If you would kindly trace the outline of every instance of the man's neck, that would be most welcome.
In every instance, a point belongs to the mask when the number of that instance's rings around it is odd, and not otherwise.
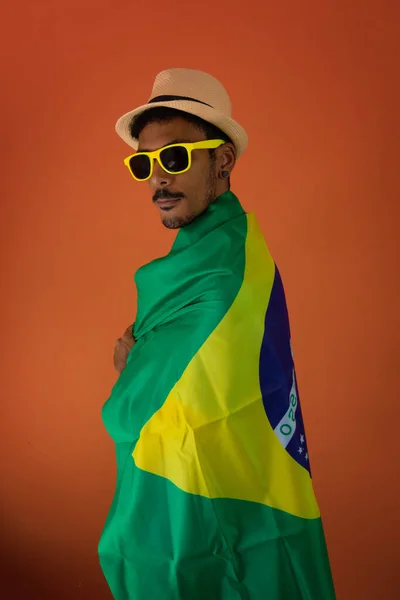
[[[173,246],[170,252],[175,252],[183,249],[193,244],[204,236],[224,223],[243,214],[244,211],[239,201],[232,192],[229,190],[224,193],[215,199],[200,216],[186,226],[180,229]]]

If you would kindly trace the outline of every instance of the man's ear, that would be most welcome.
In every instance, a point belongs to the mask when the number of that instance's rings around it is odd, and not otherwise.
[[[218,164],[219,170],[229,172],[230,175],[236,163],[236,153],[234,145],[230,143],[226,143],[217,149],[218,153]]]

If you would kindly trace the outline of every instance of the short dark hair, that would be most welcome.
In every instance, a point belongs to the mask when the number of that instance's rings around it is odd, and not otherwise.
[[[198,117],[189,113],[168,107],[155,107],[146,110],[133,120],[130,126],[130,132],[133,138],[137,140],[144,127],[151,123],[158,123],[169,122],[175,118],[180,117],[184,119],[198,128],[205,135],[206,139],[221,139],[228,143],[232,143],[232,141],[227,134],[226,134],[217,127]]]

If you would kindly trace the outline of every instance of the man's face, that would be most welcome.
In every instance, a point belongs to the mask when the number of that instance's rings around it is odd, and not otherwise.
[[[153,173],[148,182],[151,190],[153,200],[158,207],[163,224],[167,227],[173,229],[182,227],[189,224],[208,208],[207,207],[217,198],[217,185],[218,181],[215,161],[212,161],[208,150],[202,149],[192,151],[192,166],[187,172],[176,175],[169,174],[162,169],[158,162],[154,161]],[[150,123],[144,127],[139,136],[139,146],[138,151],[153,151],[172,143],[185,142],[195,142],[205,140],[205,136],[197,127],[180,117],[178,117],[170,121],[162,123]]]

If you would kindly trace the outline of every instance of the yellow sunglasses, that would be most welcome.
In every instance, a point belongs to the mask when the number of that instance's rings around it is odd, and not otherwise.
[[[155,159],[164,171],[172,175],[181,174],[187,171],[191,168],[192,160],[191,154],[193,150],[204,149],[215,149],[227,142],[216,139],[190,143],[179,143],[171,144],[151,152],[138,152],[126,158],[124,163],[128,168],[131,174],[136,181],[145,181],[151,178],[154,166]]]

